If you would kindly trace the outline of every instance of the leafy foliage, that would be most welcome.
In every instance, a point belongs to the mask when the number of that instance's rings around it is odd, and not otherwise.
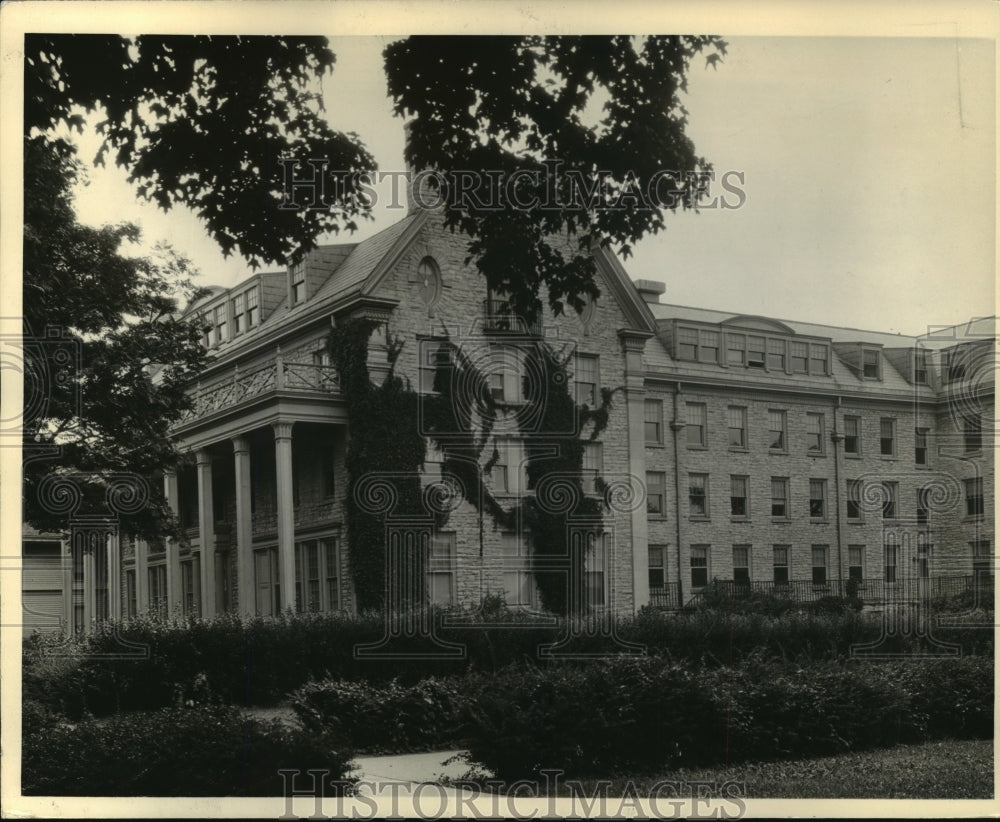
[[[345,680],[326,680],[308,683],[292,694],[292,706],[306,730],[328,734],[355,749],[369,753],[397,753],[410,751],[439,749],[457,744],[461,738],[460,718],[467,700],[471,696],[468,679],[429,677],[406,687],[395,680],[383,685]]]
[[[111,796],[283,796],[283,779],[278,769],[329,769],[327,780],[340,781],[342,786],[332,785],[327,795],[343,793],[351,755],[325,734],[289,727],[278,720],[262,721],[244,715],[237,709],[223,706],[197,705],[145,713],[122,714],[105,720],[87,720],[74,724],[48,721],[25,723],[22,752],[22,791],[28,795]]]
[[[183,388],[207,362],[197,323],[178,319],[177,299],[196,296],[189,262],[165,245],[151,259],[125,256],[123,246],[139,239],[137,227],[127,224],[94,228],[79,223],[73,213],[71,190],[80,172],[71,147],[36,136],[25,141],[25,183],[24,290],[25,346],[34,370],[29,373],[23,431],[25,462],[25,519],[42,530],[65,528],[64,514],[55,513],[40,496],[40,483],[55,473],[76,473],[75,482],[84,499],[78,513],[108,513],[103,501],[108,481],[124,473],[148,477],[177,463],[178,457],[168,435],[170,427],[190,405]],[[170,528],[171,519],[160,488],[153,482],[148,507],[120,520],[123,531],[157,536]],[[58,456],[59,468],[55,472],[49,457]]]
[[[803,666],[752,658],[739,666],[696,669],[689,664],[662,659],[624,658],[579,667],[555,666],[542,670],[511,669],[492,678],[469,705],[472,727],[468,741],[472,761],[489,769],[500,779],[538,778],[541,769],[562,769],[569,776],[610,776],[731,762],[805,757],[941,738],[991,738],[993,721],[993,669],[991,660],[980,658],[888,662],[883,664],[819,663]],[[946,727],[954,710],[945,704],[956,691],[963,708],[960,720]]]
[[[469,253],[493,290],[509,293],[516,312],[532,319],[541,307],[540,285],[547,284],[549,305],[558,315],[567,305],[582,311],[584,295],[598,296],[590,245],[618,243],[627,257],[634,242],[665,227],[664,209],[695,208],[711,166],[698,156],[686,133],[687,113],[681,100],[691,59],[704,52],[713,65],[726,53],[726,42],[715,36],[503,36],[481,37],[415,36],[389,44],[384,53],[389,89],[397,115],[413,115],[406,160],[416,169],[499,171],[508,177],[518,172],[518,201],[546,203],[546,207],[529,209],[481,207],[458,199],[454,190],[445,195],[445,219],[470,237]],[[661,206],[637,202],[634,189],[665,169],[679,174],[672,198]],[[572,197],[573,179],[591,189],[602,171],[607,190],[596,205]],[[549,242],[553,236],[577,235],[580,251],[566,256]],[[489,190],[481,199],[494,202],[498,191]],[[548,164],[558,163],[559,179],[555,180]]]
[[[278,161],[282,157],[327,159],[331,169],[348,172],[372,169],[375,164],[356,134],[334,131],[324,117],[317,82],[334,68],[335,60],[324,37],[268,37],[143,35],[132,38],[109,35],[30,34],[25,37],[25,128],[44,131],[61,124],[82,128],[81,110],[100,110],[107,116],[98,126],[104,141],[96,159],[101,163],[108,153],[125,169],[139,194],[166,210],[179,203],[196,213],[226,255],[236,251],[253,264],[296,258],[315,246],[315,239],[324,232],[355,228],[354,218],[367,213],[366,204],[359,201],[352,174],[339,176],[336,197],[329,185],[328,208],[282,209],[284,175]]]
[[[481,460],[502,406],[491,397],[487,380],[466,355],[446,338],[439,343],[450,355],[440,360],[434,373],[434,393],[421,397],[395,373],[396,346],[389,372],[380,386],[371,384],[367,363],[368,341],[375,324],[368,320],[350,320],[332,332],[328,349],[340,373],[353,427],[346,458],[348,478],[346,517],[350,536],[351,565],[360,608],[381,608],[384,604],[386,558],[385,515],[372,513],[361,500],[363,480],[383,474],[396,499],[393,516],[427,515],[428,507],[421,493],[419,472],[426,456],[427,441],[420,433],[421,427],[442,453],[442,479],[502,529],[521,527],[531,532],[535,554],[566,563],[564,568],[536,573],[544,607],[555,613],[581,613],[586,606],[572,603],[570,592],[582,592],[584,581],[583,545],[571,545],[569,517],[582,518],[594,523],[594,532],[601,532],[601,500],[586,496],[582,485],[583,431],[593,440],[606,428],[613,391],[605,391],[600,408],[578,407],[570,394],[566,364],[543,342],[529,347],[527,356],[538,361],[525,367],[527,373],[543,374],[545,382],[536,386],[525,376],[526,403],[536,410],[519,416],[525,432],[528,490],[537,490],[547,477],[559,478],[563,490],[572,496],[572,506],[545,506],[532,496],[505,510],[483,480],[496,454],[483,465]],[[422,580],[419,557],[407,557],[412,570],[397,573]],[[434,512],[438,528],[448,519],[444,510]],[[460,398],[453,393],[459,385],[468,395]]]

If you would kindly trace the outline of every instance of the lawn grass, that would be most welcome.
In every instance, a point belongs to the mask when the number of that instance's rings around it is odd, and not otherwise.
[[[975,799],[994,798],[994,767],[993,742],[989,740],[948,740],[847,754],[815,759],[743,764],[738,766],[674,771],[650,777],[613,780],[609,795],[621,795],[630,781],[642,796],[656,783],[666,780],[723,784],[732,781],[745,784],[745,797],[750,798],[834,798]]]

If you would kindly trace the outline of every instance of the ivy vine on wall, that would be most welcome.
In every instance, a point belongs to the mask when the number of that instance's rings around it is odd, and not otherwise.
[[[596,439],[607,427],[614,390],[603,389],[598,408],[576,405],[564,358],[543,341],[525,347],[524,404],[504,403],[493,398],[487,378],[464,351],[445,335],[424,345],[438,346],[429,361],[434,362],[433,393],[421,395],[395,369],[403,342],[390,340],[388,373],[380,386],[372,383],[368,366],[369,340],[378,323],[367,319],[350,319],[333,330],[328,347],[339,372],[341,390],[348,409],[350,428],[346,458],[347,492],[345,511],[350,561],[359,610],[385,608],[386,581],[385,515],[371,513],[358,499],[359,482],[374,474],[388,474],[397,500],[391,516],[427,516],[421,481],[429,440],[442,455],[441,479],[491,521],[496,529],[530,531],[533,553],[547,569],[535,573],[544,609],[563,615],[584,606],[584,542],[570,539],[570,521],[591,523],[595,538],[602,534],[601,515],[607,501],[584,493],[583,470],[584,442]],[[525,449],[528,494],[511,507],[504,507],[484,480],[500,457],[496,447],[487,452],[498,419],[515,412]],[[423,580],[423,556],[407,555],[408,567],[395,570]],[[447,512],[435,512],[437,528],[447,523]],[[598,478],[598,490],[607,486]]]

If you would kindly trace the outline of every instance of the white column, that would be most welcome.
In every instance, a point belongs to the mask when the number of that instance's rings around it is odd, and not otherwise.
[[[74,572],[73,565],[72,541],[62,540],[61,545],[61,552],[63,564],[63,599],[64,607],[63,612],[66,618],[65,631],[66,636],[72,636],[74,632],[74,623],[75,619],[73,597]]]
[[[181,593],[179,547],[177,541],[168,537],[165,541],[166,563],[166,574],[168,613],[172,614],[181,609]],[[179,490],[177,473],[171,471],[164,471],[164,494],[166,502],[172,513],[176,518],[179,514]]]
[[[108,580],[108,619],[117,621],[121,619],[121,573],[120,550],[120,537],[117,531],[107,537],[106,557]]]
[[[95,546],[89,544],[85,544],[83,552],[84,633],[91,633],[94,627],[95,609]],[[85,538],[89,542],[90,533]]]
[[[199,498],[199,534],[201,549],[200,563],[201,581],[201,618],[209,618],[215,615],[215,589],[216,583],[214,518],[211,457],[206,449],[199,449],[196,454]]]
[[[277,517],[278,549],[281,590],[281,610],[296,609],[295,584],[294,545],[293,469],[292,456],[292,423],[288,422],[273,423],[275,446],[277,493],[276,497]]]
[[[145,541],[137,538],[133,540],[134,544],[136,576],[136,600],[137,614],[146,614],[150,608],[148,584],[148,547]]]
[[[236,506],[236,554],[239,613],[248,617],[253,616],[255,611],[254,591],[253,582],[251,472],[251,455],[248,437],[240,436],[233,439],[235,474]]]

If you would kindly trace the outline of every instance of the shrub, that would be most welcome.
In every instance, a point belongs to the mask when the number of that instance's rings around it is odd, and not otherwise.
[[[247,717],[237,709],[215,706],[197,706],[116,716],[109,719],[57,724],[42,728],[25,723],[22,750],[22,791],[28,795],[149,796],[282,796],[283,782],[278,769],[329,769],[329,780],[344,780],[350,757],[345,748],[334,746],[330,737],[289,727],[277,720],[266,722]]]
[[[429,678],[410,686],[404,686],[395,681],[383,686],[343,680],[327,680],[309,683],[292,694],[292,705],[305,728],[328,733],[334,738],[343,740],[353,748],[370,753],[394,753],[418,750],[429,750],[456,744],[462,739],[461,716],[466,697],[460,684],[468,688],[469,680],[445,680]]]
[[[853,646],[882,640],[881,651],[903,654],[919,649],[927,640],[884,631],[880,615],[867,613],[786,613],[779,617],[756,613],[736,614],[710,610],[672,616],[651,610],[617,620],[613,635],[593,620],[588,624],[563,620],[541,625],[534,616],[492,604],[490,613],[469,612],[446,624],[433,612],[438,638],[461,648],[461,654],[449,660],[425,652],[441,650],[427,638],[404,636],[391,638],[381,659],[355,655],[356,644],[378,645],[386,635],[385,618],[378,616],[306,615],[245,619],[226,614],[211,620],[165,621],[142,619],[107,625],[84,641],[56,647],[38,639],[25,643],[24,694],[71,718],[177,706],[193,699],[241,705],[273,705],[310,680],[344,680],[409,685],[430,677],[456,677],[471,672],[494,672],[513,664],[549,665],[539,654],[540,645],[556,646],[563,655],[611,656],[629,650],[707,665],[734,665],[754,654],[801,662],[848,658]],[[936,626],[934,638],[959,644],[964,654],[992,653],[992,631]],[[77,652],[77,658],[56,657],[56,653]]]
[[[741,761],[807,757],[946,737],[989,738],[993,725],[992,661],[984,658],[896,661],[879,663],[825,662],[802,666],[769,659],[761,653],[734,667],[695,667],[689,663],[650,658],[607,660],[584,667],[559,665],[527,671],[512,669],[496,676],[470,705],[470,758],[503,779],[537,778],[542,768],[559,768],[571,776],[611,776]]]

